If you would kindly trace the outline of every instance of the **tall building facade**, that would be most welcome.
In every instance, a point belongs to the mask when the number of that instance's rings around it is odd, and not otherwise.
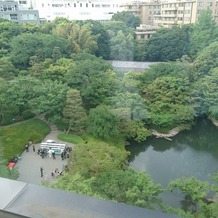
[[[193,23],[197,22],[199,16],[203,10],[210,9],[215,20],[218,21],[218,2],[215,0],[167,0],[163,1],[157,0],[149,0],[145,2],[137,1],[129,2],[123,5],[124,10],[135,14],[139,16],[141,20],[142,24],[154,26],[159,26],[170,27],[174,25],[180,25]],[[134,11],[131,9],[134,8]]]
[[[127,11],[134,14],[134,15],[139,16],[140,19],[142,24],[154,26],[154,19],[155,15],[160,15],[161,11],[161,7],[160,0],[149,0],[145,2],[137,1],[135,1],[124,3],[120,6],[122,7],[124,11]]]
[[[0,0],[0,18],[9,20],[13,22],[20,23],[24,23],[28,22],[39,23],[39,14],[37,10],[34,10],[26,8],[20,8],[19,2],[18,1],[10,0]]]
[[[48,20],[49,21],[53,20],[57,17],[62,17],[66,18],[70,20],[87,20],[89,19],[101,21],[105,21],[110,20],[115,13],[122,11],[122,7],[121,9],[120,4],[121,1],[115,0],[25,0],[29,3],[27,5],[31,6],[34,9],[38,10],[40,19]]]
[[[198,18],[202,11],[207,9],[211,10],[212,15],[216,21],[217,19],[217,4],[216,0],[183,0],[179,1],[171,0],[170,1],[164,2],[161,3],[161,13],[160,15],[156,15],[154,19],[154,25],[162,26],[166,27],[170,27],[174,25],[180,25],[194,23],[198,21]]]

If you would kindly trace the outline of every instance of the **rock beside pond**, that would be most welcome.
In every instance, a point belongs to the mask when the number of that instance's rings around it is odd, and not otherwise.
[[[211,120],[214,125],[218,127],[218,121],[214,120],[211,119]]]
[[[176,128],[174,128],[167,133],[160,133],[155,130],[151,130],[152,135],[156,136],[158,138],[164,138],[171,141],[172,139],[170,138],[176,135],[180,132],[180,130],[177,126]]]

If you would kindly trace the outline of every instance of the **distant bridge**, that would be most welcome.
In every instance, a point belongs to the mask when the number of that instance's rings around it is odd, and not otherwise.
[[[128,61],[123,61],[111,60],[113,61],[109,61],[112,65],[115,71],[116,70],[125,71],[125,72],[129,71],[133,71],[140,72],[145,70],[146,69],[150,68],[151,65],[159,63],[157,62],[144,62]]]

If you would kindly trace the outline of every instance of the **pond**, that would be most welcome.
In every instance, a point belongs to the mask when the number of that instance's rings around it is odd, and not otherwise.
[[[155,183],[159,183],[165,188],[171,180],[181,177],[189,177],[193,176],[200,180],[211,182],[210,175],[218,171],[218,127],[214,126],[208,119],[199,119],[190,131],[184,131],[173,137],[171,141],[159,138],[151,137],[145,142],[138,144],[132,144],[126,147],[127,150],[131,152],[130,161],[130,167],[138,171],[147,171]],[[165,201],[173,206],[179,206],[179,203],[174,199],[179,197],[177,196],[171,196],[164,193],[163,197]]]

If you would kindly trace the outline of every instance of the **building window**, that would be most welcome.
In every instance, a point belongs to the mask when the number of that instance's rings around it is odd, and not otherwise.
[[[82,7],[82,3],[80,3],[80,7]]]
[[[17,20],[18,19],[17,14],[10,14],[11,21],[12,20]]]
[[[102,4],[102,6],[101,4],[102,8],[110,8],[110,5],[108,4]]]
[[[203,2],[198,2],[198,6],[203,6]]]
[[[88,3],[86,3],[86,7],[88,7]]]
[[[185,3],[185,7],[191,7],[191,3]]]

